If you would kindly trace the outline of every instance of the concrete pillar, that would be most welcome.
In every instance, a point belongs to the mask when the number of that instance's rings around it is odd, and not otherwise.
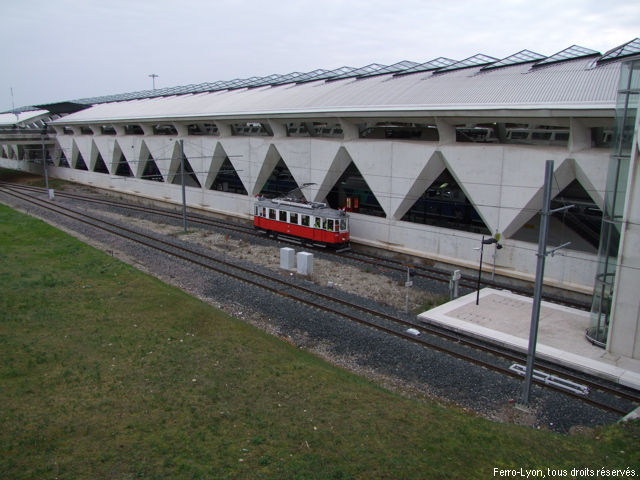
[[[283,122],[272,119],[268,119],[268,125],[272,132],[274,137],[283,138],[287,136],[286,130],[286,126]]]
[[[339,121],[343,131],[344,140],[357,140],[359,137],[359,130],[356,124],[346,120],[340,117]]]
[[[153,126],[149,124],[139,124],[139,125],[143,131],[145,136],[152,136],[154,135],[153,130]]]
[[[215,125],[217,126],[219,132],[219,136],[222,137],[227,137],[232,136],[232,134],[231,125],[228,123],[220,121],[215,121]]]
[[[187,137],[188,135],[188,127],[186,124],[175,122],[172,123],[178,134],[179,137]]]
[[[449,123],[445,120],[440,118],[436,118],[436,125],[438,130],[439,140],[438,145],[448,145],[456,143],[456,133],[455,126]]]
[[[575,152],[591,148],[591,134],[590,129],[585,126],[581,121],[575,118],[571,118],[570,123],[569,152]]]
[[[116,132],[117,137],[118,136],[122,136],[126,135],[125,128],[125,126],[123,125],[118,125],[114,124],[112,125]]]

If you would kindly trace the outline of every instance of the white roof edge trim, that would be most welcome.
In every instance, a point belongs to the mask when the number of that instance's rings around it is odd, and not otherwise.
[[[538,116],[548,115],[547,111],[574,111],[585,112],[591,110],[595,112],[609,111],[614,112],[616,107],[615,103],[581,104],[529,104],[479,105],[475,106],[465,105],[422,105],[379,107],[341,107],[317,109],[266,111],[242,112],[232,112],[182,115],[110,118],[99,118],[79,120],[69,120],[65,117],[50,123],[54,125],[83,125],[101,123],[109,124],[113,123],[191,121],[200,120],[215,120],[264,118],[293,117],[307,118],[312,115],[333,116],[343,116],[347,112],[355,115],[367,113],[397,114],[421,112],[425,116],[435,116],[447,113],[473,112],[484,111],[490,112],[501,111],[536,111]]]
[[[39,118],[37,117],[52,115],[48,110],[35,110],[22,112],[16,114],[12,112],[0,113],[0,125],[11,125],[30,121]]]

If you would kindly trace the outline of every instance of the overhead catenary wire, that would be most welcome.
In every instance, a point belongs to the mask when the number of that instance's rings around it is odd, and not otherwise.
[[[520,183],[515,184],[495,182],[482,182],[465,179],[462,182],[467,185],[474,185],[490,187],[496,187],[526,189],[538,190],[542,189],[541,185],[527,185]],[[231,154],[225,153],[224,155],[218,154],[212,154],[208,155],[186,155],[187,160],[201,159],[230,158],[245,158],[244,154]],[[178,160],[176,155],[167,156],[158,154],[150,151],[154,161],[159,162]],[[315,168],[312,164],[304,169],[313,172],[337,172],[331,168],[327,169]],[[374,179],[375,178],[386,178],[387,174],[379,174],[368,172],[363,177]],[[582,187],[586,190],[584,191],[601,194],[607,194],[607,189],[603,190],[595,188]],[[401,180],[415,180],[419,177],[413,176],[406,176],[394,174],[394,178]],[[136,163],[148,161],[146,159],[134,160],[126,159],[130,163]],[[61,148],[60,150],[65,152],[65,155],[71,151],[67,148]],[[174,147],[167,147],[162,149],[166,151]],[[358,163],[352,159],[354,164]],[[247,161],[252,162],[249,158]]]
[[[515,210],[519,212],[536,212],[540,209],[520,205],[490,204],[470,201],[470,205],[475,208],[489,208],[501,210]],[[371,191],[377,199],[389,201],[396,200],[418,200],[423,195],[402,195],[389,192]],[[506,185],[497,183],[483,182],[474,182],[464,180],[463,185],[478,185],[490,187],[494,187],[498,186],[502,187],[524,189],[532,189],[538,192],[541,187],[529,185]],[[127,160],[125,157],[125,162],[129,164],[134,164],[145,163],[152,159],[155,162],[169,162],[178,160],[175,155],[164,158],[158,156],[157,149],[155,159],[152,153],[150,158],[146,160]],[[191,172],[185,172],[189,175],[204,175],[234,173],[233,171],[213,170],[194,170],[191,167]],[[222,154],[218,155],[213,155],[191,156],[187,158],[196,159],[204,159],[223,158]],[[179,175],[179,172],[168,171],[165,175],[169,178],[174,178]],[[159,150],[166,152],[173,148],[172,144],[168,144]],[[602,193],[603,195],[607,192],[593,189],[585,189],[585,191]],[[157,177],[157,175],[138,176],[134,175],[137,178],[150,178]],[[243,155],[224,155],[225,160],[231,157],[240,157]],[[320,169],[315,169],[310,166],[309,171],[320,171]],[[382,175],[367,174],[368,178]],[[235,169],[236,173],[242,171],[241,169]],[[469,198],[467,192],[463,190],[466,197]],[[256,164],[249,159],[250,164]],[[200,146],[194,141],[193,145]],[[408,179],[408,177],[397,177],[400,178]],[[110,163],[114,166],[114,161]],[[241,177],[240,181],[244,184]]]
[[[499,187],[510,188],[515,188],[523,190],[534,190],[536,193],[541,191],[542,186],[538,185],[512,184],[502,184],[490,182],[474,182],[465,180],[462,185],[475,185],[493,188]],[[398,200],[411,199],[419,199],[422,195],[409,196],[397,194],[390,192],[383,192],[377,191],[374,196],[384,199]],[[155,163],[162,162],[180,161],[179,157],[156,157],[152,155],[152,158],[136,160],[130,160],[125,157],[126,163],[131,164],[146,163],[152,159]],[[527,208],[522,206],[511,206],[503,204],[497,205],[470,202],[475,206],[493,208],[508,209],[527,210]],[[187,161],[190,159],[208,159],[221,158],[225,159],[238,158],[242,158],[242,155],[209,155],[193,157],[186,156]],[[581,184],[586,193],[597,193],[603,195],[607,194],[609,190],[603,190],[586,188]],[[323,172],[330,173],[339,171],[330,169],[326,170],[310,167],[305,169],[306,171],[317,172]],[[401,180],[415,180],[415,178],[395,175],[394,178]],[[205,174],[214,173],[210,170],[194,171],[194,173]],[[366,178],[384,177],[383,175],[367,174]],[[68,155],[65,154],[65,158],[69,161]],[[461,187],[467,197],[467,192]],[[366,181],[364,174],[362,178]],[[258,163],[250,161],[248,163]],[[529,210],[537,210],[533,208]]]
[[[428,228],[432,226],[425,224],[413,224],[408,222],[403,228],[422,233],[428,232],[434,235],[450,238],[460,238],[472,242],[476,242],[479,238],[469,235],[465,235],[463,231],[450,229],[444,229],[440,227],[436,227],[436,229]],[[600,263],[597,259],[574,255],[566,251],[555,253],[555,256],[563,257],[586,263],[596,264]],[[535,254],[536,250],[534,247],[530,247],[510,243],[506,246],[510,249]],[[635,267],[631,265],[621,264],[619,268],[636,271],[640,271],[640,267]],[[375,221],[378,217],[371,216],[371,221]]]
[[[494,188],[496,187],[515,188],[525,190],[534,190],[536,193],[541,191],[542,186],[538,185],[510,184],[502,185],[498,183],[486,182],[474,182],[465,180],[462,184],[469,185],[475,185]],[[520,211],[537,211],[537,208],[529,208],[521,205],[491,204],[471,202],[473,206],[508,210],[509,209]],[[384,192],[376,191],[374,194],[377,198],[387,200],[418,200],[423,194],[412,196],[397,194],[390,192]],[[151,159],[141,160],[125,160],[130,164],[145,163],[152,159],[156,163],[163,162],[179,161],[179,157],[154,157]],[[189,159],[205,159],[222,158],[222,155],[207,155],[209,156],[186,157],[188,162]],[[588,193],[592,192],[600,194],[603,196],[609,191],[586,188],[581,184],[584,190]],[[333,169],[325,170],[310,167],[305,169],[306,171],[331,173]],[[207,175],[215,172],[209,170],[193,170],[197,174]],[[416,180],[411,177],[396,176],[393,178],[408,180]],[[241,155],[225,155],[224,158],[241,158]],[[384,177],[381,175],[367,174],[367,178]],[[468,198],[469,196],[465,190],[465,194]],[[249,163],[256,163],[249,160]],[[333,170],[334,174],[337,171]]]
[[[436,229],[429,229],[429,224],[420,224],[415,227],[405,227],[408,228],[413,228],[417,231],[425,232],[425,228],[433,234],[444,235],[451,237],[463,238],[470,241],[475,240],[475,238],[467,235],[462,235],[458,233],[452,234],[452,229],[448,228],[446,233],[438,231],[437,228],[443,228],[436,226]],[[496,205],[472,204],[474,206],[483,206],[500,209],[513,209],[523,211],[539,212],[539,209],[531,208],[531,209],[514,206]],[[557,253],[557,255],[583,262],[597,263],[597,259],[591,259],[577,256],[573,254],[564,252]],[[523,251],[533,252],[533,249],[514,244],[509,246],[511,248]],[[212,173],[208,171],[199,171],[193,173],[198,173],[202,175]],[[638,225],[638,223],[630,221],[626,221],[629,225]],[[395,198],[397,199],[402,197],[389,195],[391,199]],[[173,158],[166,158],[161,160],[169,161],[174,159]],[[623,265],[622,268],[632,268],[637,269],[634,267],[628,267]],[[180,174],[178,173],[173,175],[173,178]],[[372,220],[378,218],[371,216]],[[143,163],[143,160],[138,161]],[[484,184],[487,185],[494,185],[492,184]],[[151,175],[147,177],[154,177]],[[406,223],[409,225],[410,221]],[[481,182],[475,182],[479,184]]]

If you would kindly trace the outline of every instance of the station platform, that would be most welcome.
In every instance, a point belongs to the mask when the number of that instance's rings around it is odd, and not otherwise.
[[[640,391],[640,360],[615,356],[589,342],[585,337],[585,332],[589,325],[590,318],[587,312],[542,301],[541,305],[536,352],[536,359],[542,359],[599,377]],[[533,299],[505,291],[486,288],[480,291],[479,305],[476,305],[476,293],[469,294],[418,315],[419,320],[426,323],[433,324],[523,352],[527,353]]]

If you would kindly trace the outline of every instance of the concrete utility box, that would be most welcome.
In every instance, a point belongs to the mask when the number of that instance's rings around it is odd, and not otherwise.
[[[306,276],[312,275],[313,271],[313,254],[306,252],[299,252],[297,255],[297,273],[301,275],[308,275]]]
[[[287,247],[280,249],[280,268],[286,270],[295,270],[295,253],[294,249]]]

